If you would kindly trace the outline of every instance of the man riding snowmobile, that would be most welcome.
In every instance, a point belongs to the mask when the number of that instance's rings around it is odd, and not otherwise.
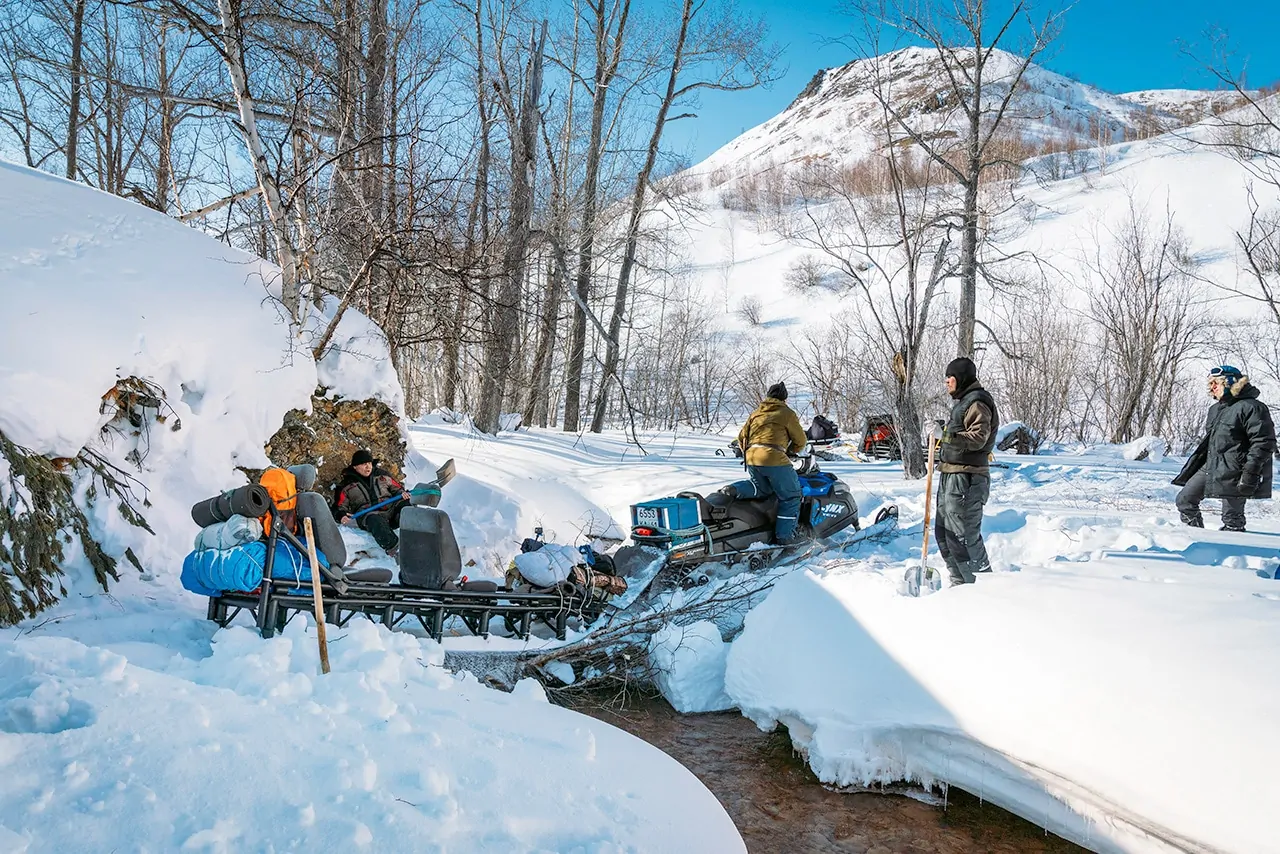
[[[784,382],[779,382],[769,387],[766,397],[747,419],[738,436],[739,446],[744,449],[745,463],[750,480],[737,482],[733,486],[739,498],[748,499],[766,498],[776,494],[779,500],[774,542],[785,546],[794,542],[802,494],[800,480],[788,457],[803,450],[807,442],[807,436],[796,415],[785,403],[788,393]]]

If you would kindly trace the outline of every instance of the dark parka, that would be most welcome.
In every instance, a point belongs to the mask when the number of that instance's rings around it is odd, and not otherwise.
[[[1208,411],[1206,434],[1173,483],[1183,487],[1200,469],[1205,470],[1205,498],[1270,498],[1272,493],[1273,465],[1272,460],[1276,447],[1276,434],[1269,408],[1259,400],[1259,391],[1243,377],[1234,383]],[[1248,489],[1255,484],[1257,489]]]
[[[347,467],[343,472],[340,482],[335,491],[335,498],[332,509],[335,519],[340,522],[344,516],[353,514],[370,506],[400,493],[404,490],[403,485],[384,469],[375,467],[369,477],[363,477],[352,467]]]

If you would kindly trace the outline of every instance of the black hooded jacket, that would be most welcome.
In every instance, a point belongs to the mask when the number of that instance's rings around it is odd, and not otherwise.
[[[343,470],[342,477],[334,493],[335,497],[332,509],[335,519],[340,522],[345,515],[350,515],[402,492],[405,487],[388,472],[376,466],[369,477],[363,477],[350,466]],[[388,505],[388,510],[395,505]]]
[[[1271,498],[1273,476],[1273,457],[1276,447],[1276,432],[1268,407],[1259,400],[1259,391],[1243,377],[1231,386],[1225,395],[1209,409],[1207,419],[1206,434],[1173,483],[1180,486],[1184,485],[1202,468],[1206,477],[1205,498]],[[1251,491],[1241,485],[1257,483],[1257,488]]]

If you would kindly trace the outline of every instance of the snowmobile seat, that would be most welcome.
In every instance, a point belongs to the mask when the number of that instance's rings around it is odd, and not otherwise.
[[[446,513],[435,508],[420,506],[408,506],[401,513],[399,557],[401,584],[433,590],[456,589],[456,583],[461,575],[461,557],[450,519]]]
[[[313,492],[299,492],[297,497],[298,519],[310,518],[318,552],[324,554],[331,567],[340,572],[347,581],[366,583],[390,583],[393,573],[385,568],[343,569],[347,557],[346,548],[337,524],[323,496]]]
[[[778,500],[775,494],[763,499],[752,499],[740,498],[735,490],[730,485],[706,497],[706,501],[716,508],[718,521],[733,519],[740,520],[752,528],[772,526],[776,520]]]
[[[728,510],[727,506],[713,503],[701,494],[691,491],[677,492],[677,498],[688,498],[697,501],[701,521],[706,524],[722,521],[728,518]]]

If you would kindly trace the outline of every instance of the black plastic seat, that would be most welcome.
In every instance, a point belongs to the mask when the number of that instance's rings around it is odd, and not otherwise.
[[[420,506],[408,506],[401,511],[399,556],[400,584],[434,590],[458,589],[458,580],[461,575],[461,557],[450,519],[446,513],[435,508]]]
[[[751,528],[766,527],[775,523],[777,512],[777,496],[773,495],[763,499],[739,499],[720,491],[707,496],[706,501],[714,510],[716,521],[725,521],[729,519],[741,520]]]

